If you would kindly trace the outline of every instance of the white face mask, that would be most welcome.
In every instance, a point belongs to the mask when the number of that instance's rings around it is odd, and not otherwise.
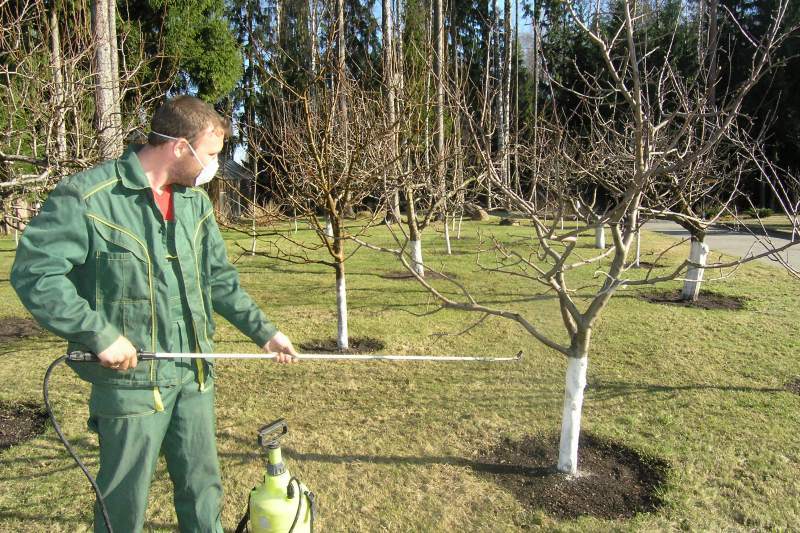
[[[202,168],[199,174],[195,177],[194,186],[198,187],[211,181],[215,176],[219,168],[218,158],[216,156],[208,165],[204,165],[197,155],[194,149],[190,143],[187,143],[194,157],[200,164]],[[156,132],[151,132],[157,135],[174,140],[179,140],[181,139]]]

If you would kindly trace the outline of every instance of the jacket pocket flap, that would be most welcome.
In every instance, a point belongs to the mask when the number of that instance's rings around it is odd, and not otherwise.
[[[136,258],[143,262],[149,263],[148,253],[143,239],[137,236],[131,231],[91,213],[86,214],[93,222],[98,234],[105,240],[132,253]]]

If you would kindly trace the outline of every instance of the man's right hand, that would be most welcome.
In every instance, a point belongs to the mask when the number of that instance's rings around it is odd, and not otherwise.
[[[136,348],[132,345],[128,339],[123,336],[119,336],[108,348],[97,354],[101,365],[105,367],[120,371],[124,371],[136,367],[138,361]]]

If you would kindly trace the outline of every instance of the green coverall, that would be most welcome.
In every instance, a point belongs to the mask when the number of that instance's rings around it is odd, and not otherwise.
[[[10,279],[23,304],[44,327],[68,341],[68,350],[102,351],[123,334],[139,349],[164,352],[213,351],[214,311],[223,316],[259,346],[263,346],[277,331],[240,286],[238,274],[229,262],[210,201],[202,189],[173,186],[174,223],[165,221],[154,200],[153,193],[136,154],[136,147],[129,148],[123,156],[62,180],[49,196],[40,214],[31,221],[21,238]],[[100,442],[100,469],[97,479],[116,532],[142,531],[148,491],[159,453],[163,453],[174,487],[174,501],[181,531],[222,531],[219,519],[222,492],[214,432],[213,391],[214,371],[210,361],[178,359],[141,362],[136,368],[121,372],[92,363],[72,363],[73,371],[92,384],[89,427],[98,433]],[[99,506],[95,506],[95,531],[106,531]]]

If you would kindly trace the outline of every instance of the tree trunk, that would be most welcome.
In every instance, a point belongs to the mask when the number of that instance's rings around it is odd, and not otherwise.
[[[436,49],[435,54],[436,100],[436,128],[437,176],[440,192],[443,198],[448,194],[447,190],[444,145],[444,46],[444,21],[442,0],[435,0]],[[448,226],[448,203],[445,198],[442,203],[445,227],[446,254],[451,255],[450,236]]]
[[[115,138],[119,145],[120,151],[122,144],[122,126],[121,99],[119,77],[119,55],[116,25],[116,0],[108,0],[109,49],[111,66],[112,108],[112,120],[114,127]]]
[[[503,182],[507,187],[511,188],[510,171],[510,154],[509,150],[510,138],[510,109],[511,75],[511,4],[510,0],[504,0],[504,51],[503,62],[501,72],[501,118],[500,123],[501,127],[500,136],[501,174]]]
[[[424,277],[425,273],[423,263],[421,236],[416,219],[416,213],[414,203],[414,197],[413,192],[409,186],[405,190],[405,194],[407,206],[407,213],[409,232],[409,246],[411,247],[412,263],[414,269],[418,275]]]
[[[349,348],[348,320],[347,297],[346,293],[345,270],[344,262],[337,260],[336,265],[337,317],[337,345],[340,350],[345,350]]]
[[[58,12],[57,4],[53,4],[50,13],[51,58],[53,73],[53,82],[54,86],[53,95],[53,100],[54,116],[56,135],[56,153],[59,166],[66,156],[67,146],[66,142],[65,91],[63,69],[63,64],[58,21]]]
[[[95,90],[95,126],[98,132],[100,154],[103,159],[110,159],[116,157],[121,151],[121,143],[116,132],[114,116],[115,112],[113,82],[114,73],[111,55],[110,27],[109,14],[113,8],[108,5],[114,0],[94,0],[92,7],[92,25],[95,48],[94,58]]]
[[[699,294],[704,274],[704,269],[709,251],[709,248],[704,240],[704,236],[699,238],[693,235],[691,239],[691,244],[689,261],[701,265],[698,267],[690,266],[688,270],[682,291],[682,299],[688,301],[696,301]]]
[[[420,240],[411,240],[409,243],[411,250],[412,265],[415,272],[420,276],[424,278],[425,274],[422,251],[422,244]]]
[[[588,363],[588,357],[587,350],[583,350],[579,357],[568,357],[568,363],[566,372],[564,401],[558,463],[558,471],[575,476],[578,472],[578,450],[582,410]]]
[[[345,350],[349,348],[348,320],[347,295],[346,293],[345,270],[345,257],[342,219],[338,217],[332,221],[333,216],[329,216],[328,222],[332,227],[334,237],[333,248],[333,254],[335,262],[336,282],[337,322],[337,345],[340,350]]]
[[[605,250],[606,246],[605,239],[605,231],[603,225],[598,225],[595,229],[595,248]]]
[[[391,0],[383,0],[382,5],[383,59],[383,79],[387,94],[387,107],[389,124],[392,129],[389,158],[395,161],[385,172],[394,171],[395,175],[392,180],[386,180],[386,184],[394,182],[394,177],[400,174],[397,159],[399,151],[399,140],[396,111],[396,92],[398,88],[395,77],[394,50],[394,26]],[[392,191],[386,190],[391,199],[390,210],[391,216],[386,219],[400,221],[399,194],[396,190]]]
[[[310,34],[310,54],[312,79],[316,79],[318,68],[318,47],[317,43],[318,33],[318,25],[317,0],[309,0],[309,16],[310,26],[309,30]]]

